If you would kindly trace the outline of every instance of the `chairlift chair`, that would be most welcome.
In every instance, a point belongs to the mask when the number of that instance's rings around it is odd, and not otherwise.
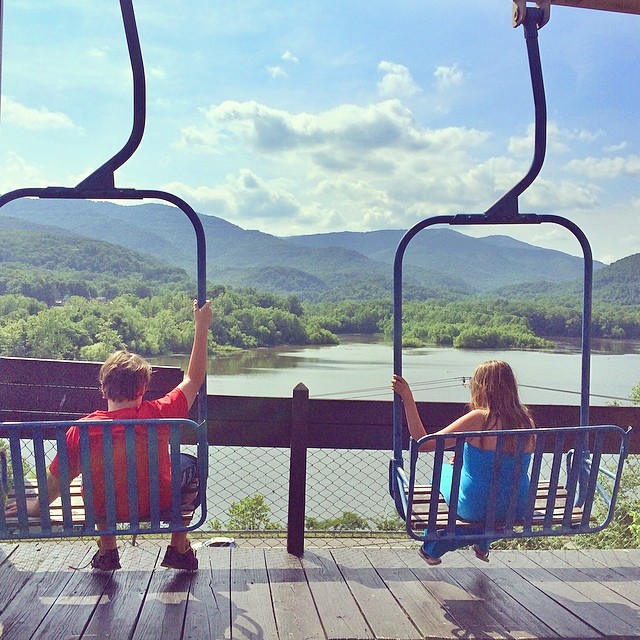
[[[200,219],[191,206],[181,198],[171,193],[154,189],[116,188],[114,172],[130,159],[140,144],[144,131],[146,115],[146,88],[144,66],[132,0],[119,0],[133,77],[133,122],[130,136],[122,148],[101,166],[74,187],[21,188],[0,195],[0,207],[21,198],[131,201],[149,199],[165,201],[181,210],[190,219],[196,238],[197,301],[200,307],[206,302],[206,244],[204,230]],[[89,423],[62,422],[4,423],[3,427],[10,431],[10,452],[13,465],[15,486],[12,490],[18,505],[17,524],[5,521],[3,510],[0,516],[0,538],[23,537],[50,537],[54,535],[80,535],[88,533],[96,523],[87,502],[80,511],[69,490],[64,490],[58,508],[61,512],[54,516],[46,504],[46,472],[42,447],[43,433],[52,428],[56,430],[59,457],[65,450],[60,439],[69,426],[81,424],[83,432]],[[186,420],[177,421],[155,420],[147,422],[138,420],[136,424],[146,423],[149,429],[150,443],[157,442],[156,430],[163,426],[171,430],[172,469],[176,458],[181,432],[192,429],[196,432],[190,439],[198,444],[198,464],[201,488],[199,501],[200,519],[187,527],[179,513],[163,514],[167,522],[160,520],[157,488],[151,487],[152,507],[151,522],[141,526],[136,504],[131,505],[131,522],[118,524],[110,515],[107,530],[96,533],[114,533],[117,526],[118,533],[152,533],[158,531],[191,529],[203,524],[206,514],[206,481],[208,469],[208,453],[206,436],[207,398],[206,381],[199,391],[197,399],[197,422]],[[22,456],[20,448],[20,435],[26,432],[33,441],[37,476],[36,489],[21,476]],[[25,499],[31,495],[40,495],[41,518],[36,522],[27,517]],[[135,458],[128,457],[127,471],[130,487],[135,487]],[[111,466],[110,473],[113,482],[113,458],[105,453],[105,466]],[[99,425],[106,431],[115,424],[105,420]],[[61,467],[61,482],[67,470],[63,461]],[[83,473],[85,497],[87,497],[87,478]],[[6,453],[1,475],[6,476]],[[11,488],[4,486],[5,496]],[[130,501],[135,491],[129,490]],[[117,421],[119,426],[127,421]],[[131,446],[127,435],[127,447]],[[175,498],[175,483],[172,489]]]
[[[534,225],[548,223],[562,226],[573,234],[582,248],[584,265],[581,355],[580,427],[541,428],[498,432],[493,437],[497,438],[492,480],[489,489],[486,515],[478,521],[463,520],[457,512],[458,496],[464,442],[478,433],[427,435],[417,441],[409,439],[409,471],[405,470],[403,456],[403,410],[401,397],[394,393],[393,408],[393,455],[389,467],[389,490],[399,516],[404,520],[408,535],[419,540],[448,540],[460,542],[508,538],[567,535],[597,531],[607,526],[613,515],[631,429],[626,430],[614,425],[589,426],[590,356],[593,260],[589,242],[580,228],[570,220],[553,214],[519,213],[518,198],[533,182],[543,165],[546,147],[546,104],[537,32],[549,18],[548,0],[533,8],[520,1],[514,4],[514,27],[522,24],[527,48],[535,111],[535,140],[533,161],[526,175],[483,214],[438,215],[424,219],[406,232],[396,250],[394,262],[394,300],[393,365],[395,374],[402,375],[402,270],[404,253],[411,240],[421,231],[436,224],[461,225]],[[524,440],[533,434],[537,438],[531,464],[529,489],[524,514],[517,511],[517,496],[513,485],[498,501],[500,468],[508,460],[505,448],[506,437],[515,441],[516,451],[524,451]],[[440,493],[440,476],[445,459],[445,440],[455,439],[452,487],[448,504]],[[431,471],[423,483],[418,481],[418,449],[429,441],[436,442]],[[604,496],[607,508],[598,522],[593,507],[596,495]],[[602,453],[616,453],[618,462],[609,470],[602,462]],[[599,482],[603,475],[608,479],[608,487]],[[541,471],[546,468],[551,469],[547,476]]]

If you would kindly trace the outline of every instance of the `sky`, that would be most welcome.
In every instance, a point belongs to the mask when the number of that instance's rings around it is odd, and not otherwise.
[[[167,190],[181,196],[198,212],[218,216],[236,225],[281,236],[342,231],[405,229],[432,215],[484,212],[526,174],[533,155],[533,107],[523,29],[511,27],[511,3],[507,0],[386,0],[304,0],[188,0],[136,0],[134,4],[147,76],[147,126],[139,150],[116,174],[116,186]],[[548,107],[548,152],[539,178],[519,199],[520,212],[554,213],[578,224],[588,236],[595,258],[607,264],[640,251],[640,16],[552,6],[550,22],[538,32]],[[0,127],[0,193],[23,187],[74,186],[117,152],[130,136],[132,117],[132,82],[118,1],[113,0],[4,0]],[[582,255],[576,239],[560,226],[548,225],[454,228],[473,235],[506,234],[539,246]]]

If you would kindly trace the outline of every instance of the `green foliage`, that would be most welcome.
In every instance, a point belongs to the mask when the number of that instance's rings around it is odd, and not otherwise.
[[[393,514],[375,518],[372,519],[375,526],[375,530],[387,532],[400,532],[406,529],[404,520],[400,518],[398,514],[394,512]]]
[[[493,543],[492,548],[497,549],[524,549],[522,550],[577,548],[622,548],[635,549],[640,548],[640,456],[635,455],[627,458],[613,518],[610,524],[601,531],[590,534],[570,536],[540,537],[500,540]],[[594,505],[594,515],[599,522],[606,516],[607,507],[603,500],[595,500]],[[610,493],[611,487],[605,489]]]
[[[351,511],[344,511],[341,516],[327,519],[321,519],[310,517],[305,517],[305,529],[319,531],[323,530],[338,531],[347,531],[370,530],[370,526],[367,519]]]
[[[0,296],[0,311],[6,311],[0,317],[0,355],[65,359],[103,360],[116,349],[124,348],[148,356],[190,352],[193,331],[191,297],[185,293],[167,293],[143,298],[131,294],[120,295],[109,301],[72,296],[62,305],[50,307],[27,297],[18,295]],[[285,344],[336,344],[338,337],[319,324],[317,318],[307,318],[302,305],[294,295],[284,297],[250,290],[235,292],[219,286],[211,292],[215,318],[210,340],[210,348],[229,347],[244,348],[274,346]]]
[[[139,297],[145,297],[165,291],[180,288],[185,289],[191,285],[191,280],[184,270],[166,265],[154,258],[107,243],[68,233],[36,229],[0,229],[0,295],[23,295],[52,305],[70,296],[81,296],[85,298],[105,297],[111,299],[123,293],[130,293]]]
[[[262,494],[256,493],[230,505],[228,512],[230,518],[228,522],[228,526],[229,530],[244,530],[248,531],[265,530],[277,530],[281,528],[280,524],[270,519],[271,508]]]
[[[384,324],[388,322],[391,317],[393,308],[391,300],[377,300],[361,301],[348,300],[336,303],[324,303],[305,306],[305,314],[328,331],[339,334],[355,333],[372,334],[382,332]]]

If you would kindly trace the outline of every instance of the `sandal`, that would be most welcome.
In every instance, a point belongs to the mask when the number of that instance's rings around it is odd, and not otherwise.
[[[439,558],[429,556],[424,550],[421,546],[418,551],[419,555],[422,557],[425,562],[431,566],[435,566],[441,564],[442,560],[438,557]]]
[[[484,551],[477,545],[473,545],[473,550],[475,554],[476,558],[484,562],[489,562],[489,551]]]

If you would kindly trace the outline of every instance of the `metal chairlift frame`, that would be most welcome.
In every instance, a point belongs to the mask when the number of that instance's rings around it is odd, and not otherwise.
[[[115,171],[125,164],[133,155],[141,142],[144,133],[146,117],[146,85],[144,65],[133,5],[133,0],[119,0],[125,33],[133,79],[133,121],[130,136],[122,148],[101,166],[74,187],[22,188],[8,192],[0,196],[0,207],[20,198],[95,200],[135,200],[152,199],[165,201],[179,208],[189,219],[195,232],[196,238],[197,298],[200,307],[206,301],[206,241],[202,223],[194,209],[184,200],[172,193],[153,189],[119,188],[115,186]],[[197,405],[198,423],[207,421],[206,381],[198,395]]]
[[[133,78],[133,122],[130,136],[122,148],[101,166],[74,187],[21,188],[0,195],[0,207],[20,198],[93,200],[136,200],[151,199],[165,201],[177,207],[189,218],[196,236],[197,300],[200,307],[206,302],[206,243],[203,225],[196,212],[186,201],[171,193],[153,189],[117,188],[115,184],[115,171],[131,158],[139,146],[144,132],[146,116],[146,84],[144,66],[132,0],[119,0]],[[200,526],[206,517],[206,489],[208,469],[208,452],[206,436],[207,396],[205,380],[197,395],[197,423],[189,420],[143,420],[154,433],[158,426],[171,423],[171,445],[172,467],[179,468],[177,453],[179,442],[178,428],[191,426],[195,429],[198,448],[198,465],[201,488],[199,504],[200,518],[188,525],[182,523],[178,509],[179,485],[172,483],[173,511],[170,521],[160,521],[157,486],[152,487],[151,523],[141,527],[135,495],[135,460],[129,465],[128,474],[132,516],[128,526],[115,525],[113,477],[107,484],[107,495],[109,512],[107,529],[103,531],[96,528],[90,505],[88,502],[88,522],[78,526],[72,518],[69,488],[65,485],[62,498],[64,523],[60,526],[52,527],[44,497],[40,498],[43,522],[36,526],[30,526],[26,513],[26,498],[24,480],[20,478],[16,486],[19,520],[17,530],[7,525],[3,511],[0,515],[0,538],[24,537],[37,538],[86,535],[90,533],[132,534],[191,530]],[[32,433],[35,450],[40,452],[44,430],[55,427],[61,456],[61,474],[68,478],[68,470],[64,446],[64,433],[74,422],[40,422],[36,423],[5,423],[13,429],[10,435],[12,461],[22,461],[18,435],[25,429]],[[38,458],[38,485],[46,488],[44,460],[42,453]],[[88,452],[86,427],[92,423],[83,423],[81,429],[84,436],[82,468],[86,468]],[[106,432],[114,422],[104,420],[100,425]],[[6,481],[6,456],[2,462],[2,476]],[[127,430],[127,448],[132,448],[131,439]],[[105,456],[106,464],[113,466],[113,459]],[[0,19],[3,11],[3,0],[0,0]]]
[[[405,251],[410,242],[420,231],[437,224],[447,224],[451,226],[472,225],[533,225],[548,223],[559,225],[571,232],[580,244],[583,254],[583,294],[581,356],[580,426],[589,426],[590,363],[593,263],[592,251],[587,237],[575,223],[561,216],[550,214],[519,213],[518,198],[533,182],[542,168],[546,151],[547,112],[543,77],[538,42],[538,31],[548,20],[548,7],[540,8],[527,7],[524,15],[520,14],[513,26],[523,25],[527,49],[535,112],[534,154],[530,168],[522,179],[482,214],[468,214],[442,215],[426,218],[409,229],[402,238],[396,250],[394,262],[393,329],[393,369],[395,374],[402,375],[402,268]],[[393,457],[390,462],[389,473],[389,490],[399,516],[407,520],[407,494],[413,492],[413,478],[408,478],[404,469],[403,450],[403,410],[402,401],[398,394],[394,394],[393,405]],[[582,476],[578,481],[576,504],[583,505],[587,490]],[[575,452],[581,456],[580,464],[588,463],[589,451]],[[422,539],[411,531],[407,522],[407,532],[414,537]],[[417,458],[417,443],[412,442],[415,452]]]

